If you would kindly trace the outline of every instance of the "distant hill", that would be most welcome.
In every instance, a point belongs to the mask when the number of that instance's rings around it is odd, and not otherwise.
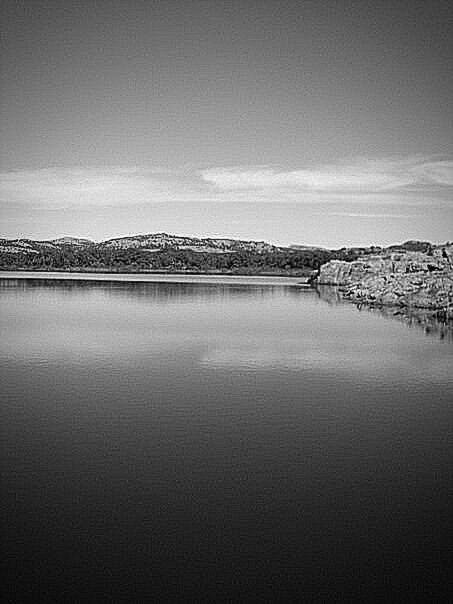
[[[93,244],[93,241],[92,241],[88,239],[65,236],[56,239],[50,240],[50,244],[51,243],[59,245],[88,245]]]
[[[415,252],[420,252],[427,253],[432,250],[435,246],[431,243],[426,241],[409,240],[401,244],[392,245],[387,248],[388,250],[393,251],[401,250]]]
[[[291,249],[300,250],[305,250],[303,251],[309,250],[313,251],[314,250],[324,250],[328,248],[326,248],[321,247],[317,246],[313,246],[298,244],[292,244],[289,246]]]
[[[191,250],[197,252],[220,253],[228,253],[244,251],[258,253],[266,253],[289,249],[277,246],[261,241],[242,240],[223,238],[200,238],[167,234],[167,233],[135,235],[113,238],[96,243],[88,239],[65,236],[49,240],[15,239],[0,239],[1,251],[30,253],[34,251],[47,250],[51,248],[60,249],[63,245],[68,248],[76,246],[89,246],[104,249],[156,251],[171,250]]]
[[[9,239],[0,239],[0,270],[55,270],[101,272],[169,272],[247,274],[272,274],[308,276],[331,257],[327,250],[300,250],[273,245],[265,242],[224,238],[200,238],[160,233],[120,237],[98,242],[72,237],[61,237],[53,240]]]
[[[0,270],[54,270],[104,272],[167,272],[288,275],[307,276],[318,270],[321,265],[333,259],[352,261],[362,256],[377,253],[382,249],[375,246],[346,248],[331,250],[311,246],[295,245],[288,247],[277,246],[266,242],[223,238],[200,238],[162,233],[153,233],[114,238],[99,242],[94,242],[88,239],[72,237],[62,237],[50,240],[14,239],[0,239]],[[399,246],[390,246],[396,249],[405,246],[425,248],[430,243],[409,241]]]
[[[286,249],[263,242],[238,240],[222,238],[200,238],[184,236],[172,235],[165,233],[152,234],[129,236],[111,239],[105,241],[100,244],[104,247],[109,247],[119,249],[123,249],[138,248],[154,250],[161,250],[166,249],[202,251],[216,253],[228,253],[234,251],[250,251],[259,253],[273,251],[280,249]]]

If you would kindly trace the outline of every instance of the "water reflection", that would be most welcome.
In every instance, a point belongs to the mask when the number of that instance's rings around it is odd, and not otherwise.
[[[109,583],[109,601],[128,601],[137,590],[137,581],[157,580],[177,590],[161,600],[176,601],[231,601],[255,601],[258,590],[267,593],[262,601],[276,601],[274,583],[319,575],[321,586],[332,576],[370,576],[383,583],[397,580],[400,572],[413,578],[413,569],[427,569],[429,592],[424,599],[433,601],[431,585],[448,575],[451,560],[447,552],[452,503],[450,454],[453,347],[368,312],[358,313],[352,304],[342,304],[333,292],[327,305],[313,289],[217,284],[0,281],[0,360],[2,447],[0,462],[2,477],[3,544],[14,567],[12,575],[19,586],[36,571],[40,587],[59,577],[61,584],[51,602],[90,583],[89,572]],[[122,599],[111,579],[116,577],[127,594]],[[155,601],[155,593],[138,601]],[[347,593],[337,600],[352,601]],[[229,593],[239,583],[239,593]],[[322,593],[328,601],[331,590]]]
[[[64,359],[68,363],[118,366],[146,366],[157,371],[167,370],[181,362],[192,371],[211,368],[215,370],[285,372],[307,375],[367,375],[373,366],[373,376],[391,373],[397,366],[412,380],[428,371],[433,371],[443,379],[445,374],[445,357],[423,358],[424,372],[420,373],[420,345],[412,347],[392,325],[385,325],[380,318],[357,320],[355,306],[343,303],[337,291],[324,289],[321,298],[314,290],[275,286],[192,283],[124,282],[26,279],[22,280],[0,280],[1,322],[12,327],[3,331],[2,354],[9,358],[32,358],[36,361]]]
[[[390,307],[380,307],[357,303],[353,303],[359,311],[364,311],[377,314],[388,319],[395,319],[403,323],[409,327],[423,330],[426,335],[431,336],[435,336],[453,343],[453,322],[439,319],[434,311],[418,308]],[[317,293],[322,300],[330,305],[339,305],[344,304],[351,305],[351,301],[343,298],[339,287],[323,285],[316,288]]]
[[[286,296],[295,297],[299,295],[299,289],[286,285],[280,285],[256,283],[221,283],[173,282],[103,281],[68,279],[26,279],[0,278],[0,293],[6,293],[20,297],[35,292],[41,295],[48,294],[61,296],[77,294],[86,296],[94,294],[115,297],[134,298],[140,300],[166,304],[170,302],[192,302],[196,300],[201,302],[216,301],[220,299],[230,299],[246,298],[252,295],[259,298],[267,298],[275,296]]]

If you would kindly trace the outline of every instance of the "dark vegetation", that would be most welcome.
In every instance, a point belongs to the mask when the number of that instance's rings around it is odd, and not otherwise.
[[[262,274],[309,276],[323,264],[333,259],[352,261],[363,255],[379,252],[381,248],[374,247],[364,248],[342,248],[334,251],[322,248],[310,248],[304,249],[275,247],[265,250],[235,249],[225,253],[191,250],[168,246],[162,249],[152,251],[138,247],[115,248],[99,243],[50,245],[48,243],[30,240],[21,240],[17,244],[10,240],[1,240],[0,270],[74,271],[101,272],[177,272],[199,273]],[[426,246],[425,242],[407,242],[410,249]],[[403,249],[406,244],[402,244],[393,248]]]
[[[42,270],[136,272],[168,271],[173,272],[213,272],[239,274],[258,274],[307,275],[318,269],[320,265],[334,258],[353,260],[358,254],[345,251],[331,252],[327,250],[312,250],[308,251],[286,250],[259,253],[244,250],[227,253],[196,252],[191,250],[166,249],[152,252],[139,249],[117,249],[101,247],[94,244],[82,247],[67,245],[62,245],[57,248],[42,249],[36,253],[12,252],[3,251],[0,255],[0,270]]]
[[[151,252],[139,249],[123,249],[101,248],[95,245],[79,248],[69,245],[63,245],[56,249],[47,249],[36,253],[2,252],[0,256],[0,269],[5,270],[45,270],[139,272],[167,271],[174,272],[214,272],[240,274],[272,273],[305,275],[330,259],[330,253],[325,251],[313,252],[281,251],[260,253],[247,251],[239,251],[228,253],[197,252],[190,250],[167,249]]]

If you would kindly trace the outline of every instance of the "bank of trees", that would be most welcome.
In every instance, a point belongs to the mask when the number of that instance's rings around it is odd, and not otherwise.
[[[57,270],[135,272],[156,271],[221,272],[241,274],[267,273],[304,275],[316,270],[324,263],[334,258],[349,260],[355,259],[359,254],[346,249],[334,251],[320,249],[306,250],[280,249],[261,253],[244,250],[227,253],[214,253],[168,248],[157,251],[142,250],[135,248],[118,249],[94,244],[85,246],[63,245],[56,248],[42,248],[35,253],[19,253],[1,252],[0,257],[0,268],[7,270]]]

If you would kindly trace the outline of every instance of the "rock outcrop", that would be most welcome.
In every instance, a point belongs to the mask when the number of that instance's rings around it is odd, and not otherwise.
[[[431,253],[417,252],[392,252],[386,251],[378,255],[367,256],[352,262],[333,260],[322,266],[316,281],[320,285],[331,285],[338,286],[342,296],[359,303],[381,306],[394,306],[429,309],[436,312],[439,317],[449,320],[453,319],[453,245],[448,244],[431,249]]]

